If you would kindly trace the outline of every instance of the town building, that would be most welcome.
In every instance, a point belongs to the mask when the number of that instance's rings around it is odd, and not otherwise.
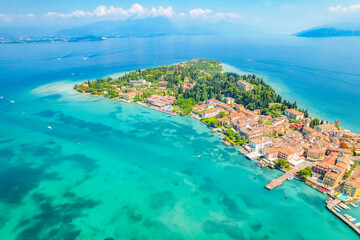
[[[171,106],[175,100],[175,97],[166,95],[166,96],[153,95],[149,98],[146,98],[145,101],[145,103],[148,103],[156,107],[163,108]]]
[[[336,129],[336,128],[333,124],[329,124],[330,123],[326,124],[323,124],[315,126],[314,129],[318,132],[330,132]]]
[[[207,99],[207,104],[210,105],[219,106],[217,105],[222,104],[222,102],[216,99],[209,99],[208,101]]]
[[[197,111],[203,111],[207,109],[207,105],[205,104],[201,104],[203,105],[197,105],[192,107],[192,110]]]
[[[125,100],[129,100],[132,99],[137,95],[142,96],[143,94],[143,92],[141,91],[133,91],[126,93],[122,93],[121,95]]]
[[[160,81],[156,84],[160,87],[166,88],[168,83],[168,81]]]
[[[254,149],[256,151],[262,150],[265,146],[270,145],[272,141],[271,138],[267,137],[259,137],[261,138],[257,138],[250,140],[250,144],[249,142],[250,147]]]
[[[330,171],[335,164],[336,162],[336,155],[331,155],[326,157],[320,162],[315,165],[312,166],[312,169],[315,174],[316,173],[323,175],[327,172]]]
[[[270,150],[266,150],[264,155],[266,160],[270,161],[274,161],[274,160],[278,159],[278,150],[276,149],[268,149]]]
[[[346,172],[342,169],[337,167],[334,167],[334,168],[330,170],[327,172],[326,173],[323,179],[323,183],[326,187],[331,188],[335,188],[337,185],[338,187],[339,182],[343,177],[345,173]]]
[[[254,89],[254,85],[243,80],[239,80],[237,83],[237,86],[244,91],[250,91]]]
[[[217,116],[220,112],[218,109],[214,108],[215,109],[212,109],[205,111],[201,113],[201,118],[208,118]]]
[[[302,132],[304,135],[317,132],[316,130],[310,127],[303,127]]]
[[[351,197],[359,197],[360,195],[360,171],[359,167],[357,167],[352,175],[347,179],[346,180],[343,186],[343,190],[342,192]]]
[[[294,149],[287,147],[283,147],[278,150],[278,158],[282,158],[286,160],[289,160],[295,157],[296,155],[296,151]]]
[[[324,149],[308,149],[306,153],[307,157],[307,160],[309,161],[318,162],[316,161],[321,161],[325,158],[325,154],[326,150]]]
[[[251,139],[259,137],[267,136],[271,136],[272,135],[272,131],[271,130],[267,128],[256,127],[254,128],[241,128],[240,130],[240,134],[244,136],[245,138],[250,140]]]
[[[222,118],[218,118],[217,120],[219,124],[225,126],[230,124],[230,119],[228,117],[224,117]]]
[[[235,104],[235,99],[230,97],[225,97],[224,99],[226,103],[227,104],[231,105]]]
[[[151,82],[147,82],[146,80],[142,79],[138,80],[130,80],[129,83],[133,84],[136,88],[136,86],[140,86],[144,85],[149,86],[151,85]]]
[[[284,113],[286,117],[287,117],[291,119],[300,120],[304,118],[304,113],[298,111],[294,109],[286,109]]]

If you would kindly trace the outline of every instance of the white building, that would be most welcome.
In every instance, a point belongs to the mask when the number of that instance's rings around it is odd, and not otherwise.
[[[265,146],[271,144],[272,141],[271,138],[267,137],[259,137],[261,138],[257,138],[250,140],[250,144],[249,144],[251,148],[252,148],[256,151],[262,150]]]

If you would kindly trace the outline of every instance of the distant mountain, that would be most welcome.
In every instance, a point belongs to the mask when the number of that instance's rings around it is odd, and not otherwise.
[[[360,36],[360,29],[357,27],[351,26],[353,27],[345,26],[322,26],[324,27],[319,27],[307,30],[297,33],[294,34],[295,36],[302,37],[320,38],[327,37],[347,37]]]
[[[167,18],[163,17],[152,17],[154,18],[120,20],[110,21],[103,21],[91,23],[83,26],[58,30],[39,28],[2,27],[0,27],[0,43],[44,42],[65,41],[94,41],[103,40],[107,38],[128,37],[146,37],[164,35],[226,35],[224,34],[240,35],[253,34],[254,30],[249,27],[223,21],[214,22],[198,21],[193,21],[186,24],[178,24],[176,25]]]
[[[0,37],[13,38],[18,38],[37,37],[43,37],[50,34],[50,32],[48,29],[44,29],[32,27],[0,27]]]
[[[73,28],[69,29],[65,29],[55,33],[55,36],[64,37],[96,36],[97,37],[118,37],[137,36],[166,35],[178,34],[179,30],[173,24],[169,19],[162,17],[155,17],[157,18],[135,19],[128,20],[108,21],[102,21],[93,23],[80,27]]]

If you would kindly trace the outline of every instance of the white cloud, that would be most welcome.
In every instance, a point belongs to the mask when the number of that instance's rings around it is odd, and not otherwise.
[[[146,14],[148,10],[146,9],[141,5],[137,3],[133,5],[132,6],[129,10],[129,13],[132,15],[142,16]]]
[[[174,12],[172,7],[164,8],[160,6],[159,9],[157,9],[153,7],[151,10],[151,14],[156,17],[157,16],[164,16],[170,18],[174,16]]]
[[[360,4],[353,4],[355,5],[346,6],[348,7],[340,5],[333,7],[329,7],[329,11],[333,13],[337,13],[344,12],[342,13],[349,12],[355,12],[360,11]]]
[[[90,17],[99,17],[97,18],[106,17],[124,19],[131,17],[137,17],[160,16],[164,16],[169,18],[173,17],[174,13],[173,8],[169,7],[165,8],[161,6],[158,8],[153,7],[150,11],[139,4],[137,3],[133,5],[128,9],[125,9],[120,7],[118,8],[113,6],[107,7],[103,5],[99,6],[91,12],[81,10],[77,10],[71,13],[65,14],[63,13],[49,12],[43,15],[46,17],[58,17],[62,18],[81,17],[89,16]]]
[[[204,17],[208,14],[211,14],[212,12],[212,10],[208,9],[204,9],[206,10],[202,9],[198,8],[199,9],[193,9],[189,11],[190,16],[193,17]]]
[[[10,22],[12,20],[12,16],[10,15],[5,14],[1,13],[0,14],[0,19],[1,21]]]
[[[228,13],[218,12],[220,13],[215,13],[215,17],[218,18],[222,18],[220,19],[226,18],[239,19],[243,18],[238,14],[234,13]]]
[[[91,17],[102,18],[121,19],[125,19],[133,17],[135,18],[156,17],[161,16],[169,18],[177,17],[182,18],[188,17],[195,18],[205,18],[222,19],[224,18],[239,19],[242,17],[238,14],[234,13],[225,13],[221,12],[217,13],[213,13],[211,9],[203,9],[199,8],[190,10],[188,13],[182,13],[176,14],[174,10],[171,6],[165,8],[161,6],[157,8],[153,7],[150,9],[144,8],[141,4],[136,3],[128,9],[123,9],[125,8],[111,6],[109,7],[102,5],[98,6],[92,11],[77,10],[70,13],[65,13],[49,12],[43,15],[44,17],[55,18],[70,18]]]

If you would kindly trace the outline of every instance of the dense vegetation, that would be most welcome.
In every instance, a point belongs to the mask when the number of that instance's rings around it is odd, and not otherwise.
[[[208,59],[201,59],[185,62],[187,63],[159,67],[150,69],[133,71],[115,79],[110,78],[88,81],[89,87],[85,87],[82,85],[75,85],[75,89],[80,91],[112,98],[117,98],[119,94],[115,91],[115,87],[120,88],[122,92],[132,91],[134,86],[130,81],[143,79],[151,83],[151,87],[140,86],[136,86],[136,90],[142,90],[145,98],[154,94],[175,96],[177,100],[174,105],[178,105],[184,114],[189,114],[193,105],[200,104],[209,99],[214,98],[222,101],[224,97],[230,97],[234,98],[237,104],[243,104],[246,108],[251,110],[260,109],[262,114],[269,115],[273,117],[277,117],[282,115],[285,109],[290,108],[297,109],[297,105],[296,102],[292,103],[283,99],[272,87],[259,78],[254,75],[241,75],[234,73],[223,73],[221,64],[219,61]],[[238,80],[244,80],[254,85],[254,89],[250,91],[242,91],[237,85]],[[167,81],[167,88],[159,88],[158,83],[161,81]],[[304,113],[306,118],[308,115],[307,110],[298,109]],[[184,87],[184,84],[191,84],[191,87]],[[273,105],[269,108],[269,103],[279,103]]]

